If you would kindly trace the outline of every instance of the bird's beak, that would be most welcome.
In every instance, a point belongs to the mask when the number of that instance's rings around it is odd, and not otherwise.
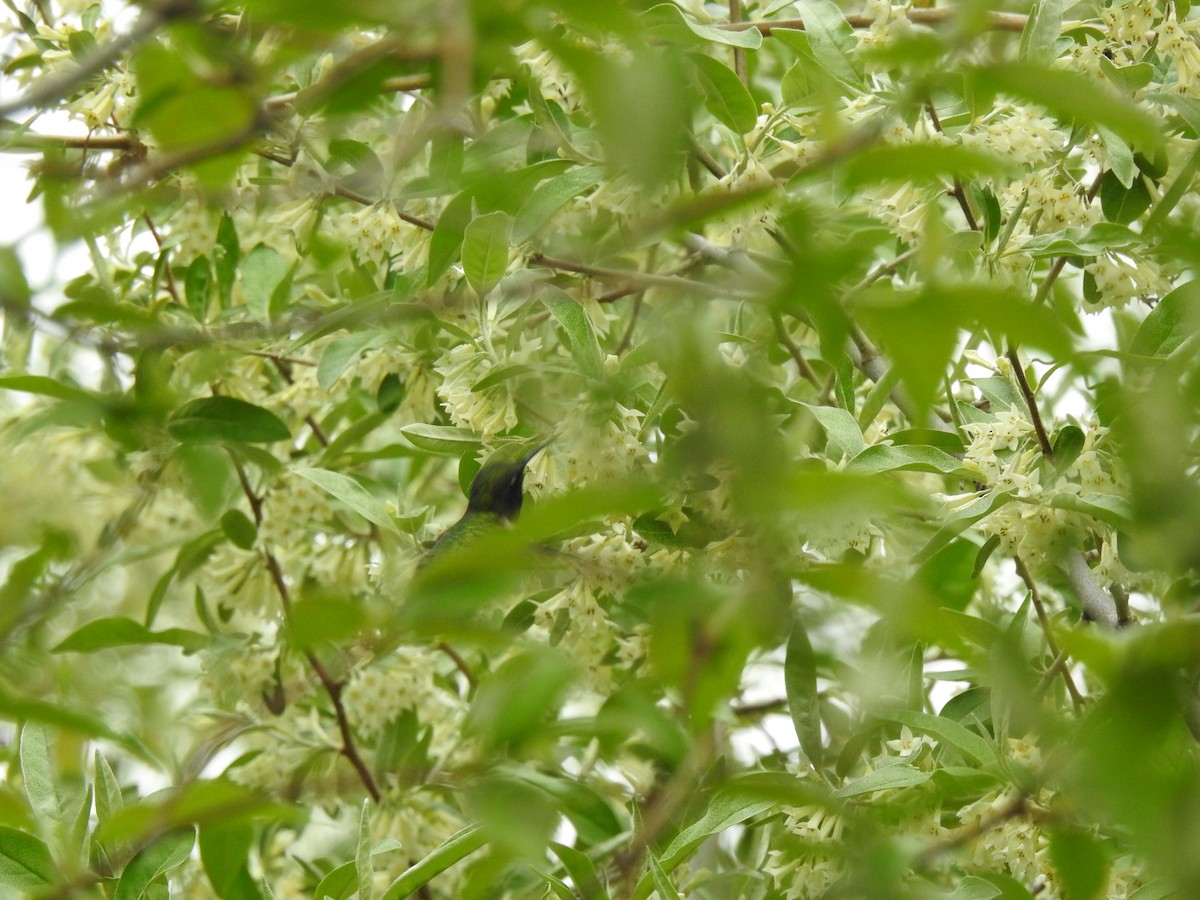
[[[524,455],[520,460],[522,466],[527,465],[532,459],[538,453],[546,447],[553,441],[553,436],[544,440]]]

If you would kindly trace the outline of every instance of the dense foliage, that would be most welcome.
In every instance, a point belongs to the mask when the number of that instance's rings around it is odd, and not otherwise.
[[[1200,20],[1185,2],[886,3],[533,0],[164,0],[133,6],[65,0],[4,0],[0,144],[27,159],[30,192],[63,253],[91,264],[69,282],[29,283],[27,246],[0,248],[0,497],[0,890],[13,897],[377,897],[1152,898],[1200,897],[1200,624],[1193,614],[1200,556],[1198,291],[1188,279],[1200,258]],[[529,464],[522,517],[428,558],[427,545],[463,512],[465,488],[488,457],[548,440]]]

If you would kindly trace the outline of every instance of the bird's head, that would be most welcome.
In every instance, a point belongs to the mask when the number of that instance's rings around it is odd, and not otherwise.
[[[520,512],[523,498],[523,482],[526,466],[535,455],[547,445],[547,440],[530,449],[525,445],[514,445],[499,449],[485,462],[471,483],[469,491],[468,512],[496,514],[505,521],[514,520]]]

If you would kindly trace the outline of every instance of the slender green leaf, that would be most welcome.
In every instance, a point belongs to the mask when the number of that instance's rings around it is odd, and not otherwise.
[[[38,815],[52,823],[61,823],[65,821],[64,800],[60,793],[51,759],[50,733],[42,723],[28,721],[21,730],[19,752],[21,771],[26,795],[32,808]]]
[[[790,714],[801,748],[812,764],[819,767],[823,757],[823,751],[816,665],[813,649],[805,630],[798,622],[793,627],[787,646],[784,668],[784,681]]]
[[[482,827],[478,825],[469,825],[449,838],[427,856],[399,876],[388,888],[380,900],[400,900],[413,894],[439,874],[462,860],[486,844],[486,838]]]
[[[514,221],[512,239],[515,244],[522,244],[537,234],[550,222],[556,212],[573,199],[601,182],[605,173],[602,166],[582,166],[551,178],[536,188],[519,210]]]
[[[932,777],[932,771],[919,770],[906,763],[900,763],[883,767],[853,781],[834,791],[833,796],[837,798],[847,798],[887,790],[892,790],[924,784]]]
[[[454,426],[442,426],[419,423],[402,427],[400,432],[416,447],[429,453],[444,455],[461,456],[480,447],[481,440],[478,434],[467,429]]]
[[[393,533],[399,533],[386,504],[367,491],[360,483],[346,475],[325,469],[298,467],[293,470],[295,474],[310,481],[371,522]]]
[[[562,290],[552,286],[546,286],[541,295],[542,301],[566,333],[571,353],[582,372],[590,378],[600,378],[603,373],[602,352],[589,316],[580,303]]]
[[[896,710],[886,713],[886,718],[908,726],[916,731],[930,735],[960,751],[978,765],[994,764],[997,760],[997,754],[993,744],[954,720],[911,710]]]
[[[208,646],[210,638],[200,633],[181,628],[171,628],[159,631],[152,631],[133,619],[121,617],[110,617],[93,620],[75,631],[51,650],[56,653],[76,652],[87,653],[118,646],[161,644],[181,647],[186,653],[193,653]]]

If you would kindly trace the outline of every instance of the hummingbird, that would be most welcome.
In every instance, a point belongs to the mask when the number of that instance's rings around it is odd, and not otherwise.
[[[496,527],[515,521],[521,510],[523,499],[523,483],[526,467],[535,455],[547,446],[550,440],[545,440],[533,448],[522,452],[520,447],[504,447],[493,453],[483,465],[470,484],[467,509],[459,520],[443,532],[429,549],[421,565],[425,565],[437,557],[465,546],[474,538]]]

